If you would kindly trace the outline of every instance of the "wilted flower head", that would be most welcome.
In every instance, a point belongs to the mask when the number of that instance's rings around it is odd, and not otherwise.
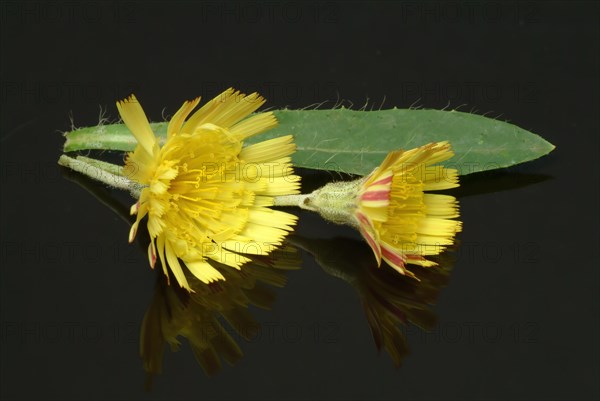
[[[168,124],[166,140],[162,146],[150,126],[142,108],[133,95],[117,104],[122,119],[137,140],[138,145],[126,160],[126,168],[133,180],[144,186],[138,202],[132,206],[132,214],[137,214],[137,219],[131,228],[129,240],[134,240],[140,220],[148,215],[148,229],[151,239],[148,254],[152,268],[159,256],[166,276],[168,265],[180,286],[191,290],[179,261],[180,258],[194,276],[206,283],[225,278],[222,274],[207,262],[207,258],[238,269],[248,260],[243,254],[266,254],[279,245],[296,222],[296,217],[287,213],[270,209],[274,196],[298,193],[299,180],[290,167],[290,156],[296,149],[292,136],[284,136],[243,147],[243,140],[274,127],[278,123],[272,112],[250,115],[266,101],[256,93],[246,96],[229,88],[188,117],[200,102],[200,98],[185,102]]]
[[[371,247],[379,265],[382,259],[399,272],[414,277],[404,266],[408,263],[424,266],[431,266],[436,264],[426,259],[426,255],[437,255],[454,242],[454,237],[462,228],[461,222],[453,219],[458,217],[458,203],[454,196],[424,193],[426,191],[447,189],[459,186],[457,171],[435,164],[446,160],[453,156],[448,142],[438,142],[407,151],[391,151],[380,166],[367,176],[356,181],[331,183],[314,192],[305,199],[303,207],[317,211],[328,220],[356,227]]]

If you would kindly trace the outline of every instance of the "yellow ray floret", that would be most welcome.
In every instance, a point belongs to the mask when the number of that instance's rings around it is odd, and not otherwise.
[[[462,222],[453,219],[459,217],[457,200],[450,195],[428,194],[423,191],[448,189],[459,186],[457,171],[435,164],[448,159],[454,155],[448,142],[440,142],[426,145],[412,150],[390,152],[382,164],[365,179],[358,197],[356,213],[356,224],[372,249],[379,263],[381,258],[402,274],[412,275],[405,267],[406,262],[428,267],[436,264],[425,259],[425,255],[437,255],[454,242],[454,237],[462,228]]]
[[[212,260],[238,269],[249,260],[243,254],[266,254],[280,244],[296,223],[296,216],[267,208],[273,204],[273,196],[299,193],[299,179],[290,166],[290,155],[297,149],[291,136],[283,136],[245,147],[242,140],[276,126],[277,122],[272,113],[259,113],[248,117],[264,103],[264,99],[255,93],[247,96],[230,88],[192,114],[200,99],[185,102],[169,123],[166,141],[161,148],[141,107],[133,95],[117,104],[122,119],[138,141],[136,149],[127,155],[126,166],[131,173],[131,178],[144,186],[138,202],[130,209],[137,218],[131,229],[129,239],[134,240],[140,220],[146,217],[151,240],[148,255],[151,266],[159,259],[168,278],[167,266],[181,287],[191,290],[183,271],[182,262],[192,274],[205,283],[224,279],[222,274],[207,261]]]

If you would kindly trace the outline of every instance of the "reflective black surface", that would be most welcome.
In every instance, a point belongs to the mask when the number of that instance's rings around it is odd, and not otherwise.
[[[0,395],[5,399],[239,399],[250,398],[471,399],[490,398],[597,399],[599,395],[598,152],[598,5],[594,3],[350,3],[177,3],[2,3],[1,215],[0,342]],[[256,266],[211,291],[191,297],[165,285],[164,280],[148,267],[144,244],[127,244],[129,195],[112,191],[56,166],[66,130],[71,127],[97,124],[100,104],[109,119],[117,120],[114,101],[134,91],[154,121],[173,113],[184,99],[213,95],[231,85],[266,95],[269,107],[302,107],[329,99],[328,108],[343,99],[346,105],[382,107],[451,107],[490,113],[544,136],[558,147],[549,157],[509,169],[467,176],[453,193],[460,199],[464,230],[453,250],[440,256],[440,269],[422,274],[421,286],[386,269],[374,270],[368,247],[352,229],[323,222],[318,216],[298,211],[299,225],[288,244],[290,253],[255,262]],[[341,176],[302,171],[306,191]],[[172,352],[163,341],[179,333],[179,352]],[[140,355],[140,333],[147,339]]]

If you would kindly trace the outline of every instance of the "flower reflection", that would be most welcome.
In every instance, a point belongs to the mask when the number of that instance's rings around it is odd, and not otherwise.
[[[296,248],[288,245],[276,250],[269,255],[253,256],[243,270],[236,270],[224,265],[214,265],[226,280],[206,284],[187,272],[189,283],[194,292],[189,293],[175,286],[169,286],[165,278],[159,275],[154,296],[145,314],[141,327],[140,350],[144,368],[148,375],[150,386],[152,376],[161,372],[162,362],[166,343],[174,352],[180,348],[182,338],[187,340],[198,362],[207,375],[213,375],[221,369],[223,360],[233,366],[243,356],[242,352],[234,337],[234,333],[247,340],[251,339],[259,330],[259,325],[248,310],[248,306],[252,305],[264,309],[269,309],[275,300],[274,287],[283,287],[286,282],[286,270],[297,269],[300,265],[300,259]]]
[[[208,375],[213,375],[221,369],[223,361],[233,366],[244,355],[234,337],[239,337],[248,340],[259,333],[259,325],[247,308],[251,305],[268,310],[274,302],[276,295],[275,288],[285,286],[287,271],[301,268],[301,260],[297,248],[285,243],[266,255],[249,255],[250,261],[240,270],[212,261],[213,265],[226,280],[205,284],[188,271],[184,271],[192,292],[177,286],[169,285],[167,276],[158,273],[154,296],[147,309],[142,324],[140,336],[140,352],[147,375],[147,388],[151,388],[153,376],[161,372],[164,353],[167,343],[174,352],[180,348],[182,338],[187,340],[199,364]],[[130,224],[129,209],[119,202],[108,189],[87,177],[65,169],[61,170],[66,178],[76,183],[113,211],[128,224]],[[144,255],[148,246],[149,238],[146,226],[141,226],[136,241]]]
[[[447,284],[453,263],[452,248],[432,258],[439,264],[431,267],[411,266],[406,267],[421,281],[397,274],[389,265],[378,267],[370,249],[364,242],[345,238],[327,239],[308,238],[293,235],[287,238],[287,245],[266,256],[253,256],[247,267],[239,271],[212,261],[227,280],[205,284],[186,271],[193,293],[176,286],[169,286],[164,275],[158,274],[155,294],[145,314],[141,331],[140,351],[150,386],[154,375],[160,373],[166,344],[174,350],[178,350],[183,340],[188,341],[195,356],[203,370],[209,375],[217,374],[223,362],[233,365],[242,357],[242,352],[235,338],[250,339],[259,332],[259,326],[248,310],[250,305],[268,309],[275,300],[275,288],[286,284],[286,270],[298,268],[301,262],[296,248],[300,248],[309,252],[326,273],[342,279],[352,285],[358,293],[377,348],[386,350],[397,367],[409,351],[402,328],[410,324],[430,331],[435,325],[436,318],[431,308],[441,289]],[[129,223],[128,209],[111,196],[110,191],[83,176],[66,172],[67,177],[83,187]],[[143,252],[148,246],[148,235],[144,232],[136,238]]]
[[[288,240],[294,245],[310,253],[326,273],[344,280],[354,287],[358,293],[376,346],[378,350],[384,349],[388,352],[396,366],[400,366],[403,359],[409,352],[402,327],[412,324],[424,330],[433,330],[437,318],[431,309],[440,291],[448,282],[453,262],[453,252],[446,252],[433,258],[439,265],[431,267],[406,266],[420,281],[397,274],[388,264],[379,268],[369,248],[363,242],[345,238],[323,239],[311,239],[294,235]]]

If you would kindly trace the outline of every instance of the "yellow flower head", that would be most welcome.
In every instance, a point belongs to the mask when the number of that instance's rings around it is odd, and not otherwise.
[[[325,219],[342,224],[348,224],[358,229],[374,252],[378,265],[384,260],[400,273],[413,277],[413,273],[404,268],[406,263],[424,266],[436,265],[423,257],[438,254],[454,241],[455,234],[461,230],[461,222],[453,219],[458,217],[458,203],[454,197],[446,195],[425,193],[424,191],[449,189],[458,186],[457,170],[434,165],[454,156],[447,141],[429,144],[409,151],[391,151],[382,164],[366,177],[350,182],[336,182],[328,184],[303,198],[299,205],[303,208],[319,212]]]
[[[437,194],[428,194],[423,191],[450,189],[458,186],[458,175],[456,170],[433,164],[447,160],[454,155],[448,142],[430,143],[409,151],[391,151],[381,165],[365,178],[358,192],[355,217],[358,228],[372,249],[379,265],[382,258],[400,273],[415,277],[405,266],[406,262],[423,266],[431,266],[436,264],[424,258],[428,255],[437,255],[454,242],[455,233],[461,231],[462,223],[453,219],[458,217],[458,202],[453,196]]]
[[[133,242],[140,222],[146,215],[151,242],[148,251],[149,262],[153,268],[158,254],[166,276],[168,265],[180,286],[191,290],[179,261],[180,258],[192,274],[205,283],[224,279],[223,275],[206,261],[210,259],[238,269],[249,259],[241,254],[267,254],[280,244],[296,222],[296,217],[287,213],[270,209],[274,196],[298,193],[299,180],[290,167],[290,156],[296,148],[291,135],[280,137],[243,147],[245,139],[274,127],[278,123],[272,112],[250,115],[266,101],[256,93],[246,96],[229,88],[188,117],[200,102],[200,98],[185,102],[168,124],[166,140],[162,146],[152,130],[141,106],[133,95],[117,103],[121,117],[139,143],[134,151],[128,154],[125,169],[131,173],[131,179],[144,186],[138,202],[132,206],[132,214],[137,214],[137,218],[130,231],[129,240]]]

